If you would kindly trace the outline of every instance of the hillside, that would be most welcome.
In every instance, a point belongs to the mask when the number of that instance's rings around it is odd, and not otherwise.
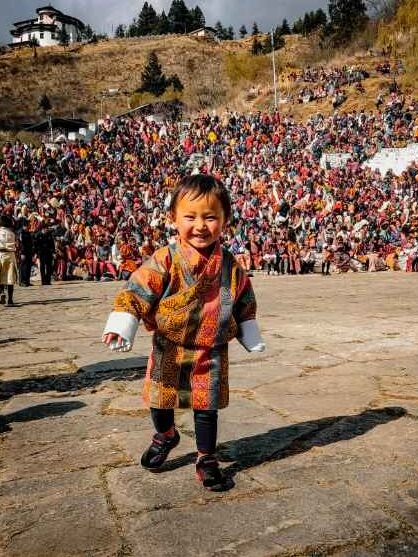
[[[251,39],[211,43],[187,36],[171,35],[159,38],[117,39],[65,49],[61,47],[38,48],[36,59],[30,49],[4,53],[0,58],[0,128],[41,120],[43,116],[38,107],[39,97],[46,93],[52,104],[51,116],[84,118],[91,121],[106,113],[117,114],[129,109],[132,92],[139,86],[141,70],[150,51],[155,50],[166,74],[178,74],[185,87],[183,99],[191,114],[199,111],[225,108],[248,111],[273,107],[272,70],[271,55],[253,57],[249,54]],[[388,86],[389,79],[373,73],[378,57],[360,51],[354,55],[332,59],[329,53],[319,53],[314,41],[298,36],[286,36],[286,47],[276,54],[279,97],[294,95],[301,86],[290,82],[287,77],[291,69],[299,69],[319,61],[327,65],[359,65],[373,72],[365,83],[366,93],[360,94],[352,87],[347,87],[348,98],[344,107],[348,109],[360,108],[373,109],[377,91]],[[310,113],[319,111],[329,113],[333,110],[330,98],[305,104],[280,104],[282,111],[303,119]],[[103,97],[103,91],[118,90],[115,95]]]

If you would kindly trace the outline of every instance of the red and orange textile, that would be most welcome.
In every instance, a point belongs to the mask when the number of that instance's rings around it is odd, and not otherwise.
[[[228,379],[228,342],[237,335],[240,323],[255,319],[256,303],[252,286],[245,272],[230,253],[217,243],[208,259],[193,248],[179,243],[158,250],[138,269],[133,273],[125,289],[117,295],[114,305],[114,312],[128,312],[138,320],[142,320],[148,330],[154,331],[152,351],[149,358],[144,388],[144,397],[151,408],[191,407],[195,409],[219,409],[227,406],[229,394]]]

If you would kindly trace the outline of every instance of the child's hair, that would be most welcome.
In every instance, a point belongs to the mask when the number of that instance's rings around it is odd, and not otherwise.
[[[216,178],[210,175],[200,174],[184,176],[173,192],[169,209],[171,213],[175,213],[176,208],[178,201],[187,195],[192,199],[196,199],[202,196],[208,196],[212,194],[216,196],[221,204],[226,222],[229,218],[231,213],[231,202],[229,194],[226,188],[222,182]]]

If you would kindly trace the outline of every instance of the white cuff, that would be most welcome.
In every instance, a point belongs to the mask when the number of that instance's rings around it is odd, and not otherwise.
[[[239,333],[237,339],[247,351],[252,352],[263,352],[265,349],[265,344],[261,337],[260,331],[256,319],[245,321],[239,324]]]
[[[127,351],[131,350],[136,332],[138,328],[139,322],[133,315],[128,312],[120,312],[112,311],[109,316],[104,329],[103,335],[110,333],[116,334],[124,339],[124,343],[118,346],[116,342],[110,345],[111,350]]]

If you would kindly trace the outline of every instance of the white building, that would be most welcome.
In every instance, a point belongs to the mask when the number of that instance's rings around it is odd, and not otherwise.
[[[190,37],[191,36],[201,39],[205,39],[211,41],[219,41],[216,31],[216,30],[210,27],[203,27],[194,30],[188,33]]]
[[[51,46],[59,44],[59,36],[62,29],[65,28],[69,38],[70,43],[79,41],[81,38],[81,34],[84,28],[84,24],[76,18],[66,15],[49,5],[49,6],[39,8],[36,10],[38,17],[34,19],[30,19],[13,23],[14,27],[10,32],[13,37],[13,42],[8,46],[15,47],[27,44],[32,38],[36,38],[41,46]]]

